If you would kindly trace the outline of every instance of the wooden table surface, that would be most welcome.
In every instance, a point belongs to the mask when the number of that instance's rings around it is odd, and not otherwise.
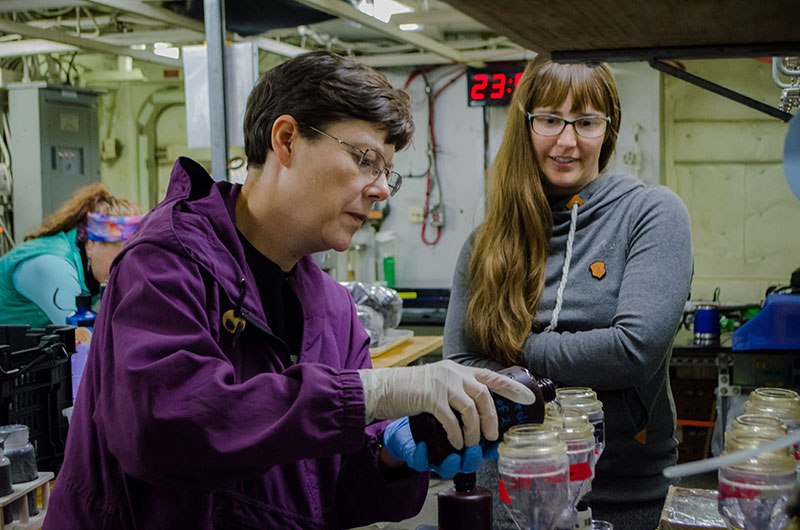
[[[401,366],[405,366],[417,359],[431,352],[443,344],[443,336],[413,336],[411,340],[401,344],[385,352],[378,356],[372,358],[372,363],[374,368],[380,368]]]

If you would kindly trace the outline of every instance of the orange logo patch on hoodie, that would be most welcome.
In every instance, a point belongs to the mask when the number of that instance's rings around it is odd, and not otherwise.
[[[601,279],[605,276],[606,272],[605,263],[602,261],[595,261],[589,266],[592,276],[597,279]]]

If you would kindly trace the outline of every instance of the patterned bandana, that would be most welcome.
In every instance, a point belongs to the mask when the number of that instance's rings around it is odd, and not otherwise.
[[[90,213],[88,216],[86,230],[88,239],[93,241],[106,242],[113,242],[124,241],[130,238],[133,234],[142,217],[141,215],[127,216],[109,216],[98,213]]]

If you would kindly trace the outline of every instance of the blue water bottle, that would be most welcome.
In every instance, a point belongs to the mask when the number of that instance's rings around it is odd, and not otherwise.
[[[92,296],[88,291],[83,291],[78,295],[76,297],[76,305],[77,309],[67,317],[66,322],[69,325],[80,327],[89,327],[91,332],[98,314],[91,309],[92,303]]]
[[[76,298],[76,311],[70,314],[66,319],[66,323],[77,328],[75,333],[76,341],[75,351],[71,356],[72,396],[74,401],[77,393],[84,368],[87,361],[92,332],[97,315],[91,308],[92,304],[92,297],[89,292],[83,291]]]

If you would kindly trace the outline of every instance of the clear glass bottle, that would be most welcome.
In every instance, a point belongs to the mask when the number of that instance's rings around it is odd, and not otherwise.
[[[519,528],[543,530],[552,530],[559,516],[568,505],[569,485],[569,460],[567,454],[567,447],[555,431],[544,425],[521,425],[510,428],[498,448],[499,455],[498,463],[500,498],[508,512]]]
[[[795,484],[795,462],[789,450],[783,449],[775,451],[762,453],[734,465],[721,467],[718,472],[719,486],[718,509],[729,528],[752,530],[776,530],[785,528],[790,520],[785,511]],[[726,435],[725,454],[757,447],[771,441],[770,437],[752,433],[730,432]]]
[[[595,448],[597,459],[601,455],[605,446],[605,425],[603,407],[602,402],[598,399],[595,391],[588,387],[563,387],[556,390],[556,400],[560,406],[564,407],[577,408],[587,415],[590,422],[594,428]]]

